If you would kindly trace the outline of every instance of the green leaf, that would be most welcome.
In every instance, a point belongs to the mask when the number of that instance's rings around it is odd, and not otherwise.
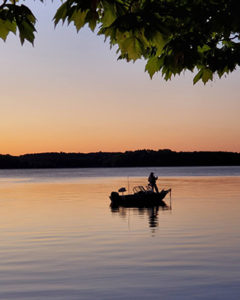
[[[156,31],[151,39],[153,46],[155,46],[157,48],[157,52],[156,53],[158,56],[161,55],[162,51],[164,47],[167,43],[167,40],[165,40],[162,34],[158,30],[157,33]]]
[[[117,42],[121,44],[125,39],[132,36],[128,31],[125,31],[123,32],[119,30],[116,30],[116,38]],[[108,30],[112,32],[112,30],[110,29]],[[106,30],[107,32],[107,29]]]
[[[66,21],[68,10],[68,3],[66,2],[60,6],[57,11],[54,17],[54,21],[55,27],[59,22],[61,19],[64,24],[65,19]]]
[[[206,44],[202,46],[203,47],[198,46],[198,51],[199,53],[203,53],[208,51],[212,49],[207,45]]]
[[[142,51],[141,44],[137,38],[133,36],[126,38],[119,46],[123,54],[127,54],[129,59],[130,60],[134,60],[134,61],[138,59],[142,56]]]
[[[27,40],[31,43],[33,44],[34,40],[34,35],[35,29],[33,25],[32,24],[25,21],[22,22],[17,24],[18,26],[20,38],[21,44],[23,44],[25,40]]]
[[[20,8],[22,12],[22,14],[27,20],[28,21],[33,24],[35,24],[36,20],[36,19],[32,12],[27,6],[23,5],[21,5]]]
[[[77,30],[77,32],[84,26],[86,22],[85,23],[87,12],[88,14],[88,10],[84,11],[79,10],[75,10],[69,21],[73,21],[75,26]]]
[[[225,73],[229,74],[230,71],[226,65],[224,68],[225,69],[221,69],[217,71],[217,72],[220,79]]]
[[[103,1],[103,5],[104,11],[103,17],[101,21],[102,21],[103,27],[108,27],[115,21],[117,17],[114,4],[107,1]]]
[[[89,24],[89,28],[93,31],[95,30],[98,18],[98,14],[96,12],[90,11],[89,11],[87,16],[87,20]]]
[[[1,38],[5,41],[10,31],[14,33],[15,35],[16,31],[16,24],[15,22],[11,22],[8,20],[4,20],[0,19],[0,38]]]
[[[199,70],[199,71],[195,77],[194,76],[193,83],[196,84],[202,77],[203,73],[203,69]]]
[[[202,79],[202,80],[204,83],[205,85],[208,80],[212,80],[213,78],[213,72],[209,69],[207,68],[203,70]]]
[[[144,47],[144,48],[148,48],[151,47],[151,43],[149,41],[146,37],[144,31],[144,29],[139,30],[136,34],[137,34],[137,38],[140,40]]]
[[[170,79],[171,79],[171,78],[173,74],[173,72],[169,70],[166,70],[164,74],[164,78],[166,81]]]
[[[201,68],[195,77],[194,76],[193,83],[196,84],[201,78],[202,80],[205,85],[207,81],[212,80],[213,80],[213,72],[208,68],[202,68],[202,70]]]
[[[151,78],[152,80],[153,75],[160,70],[160,69],[162,65],[163,59],[161,58],[159,58],[155,56],[148,59],[148,61],[145,67],[145,71],[147,71]]]

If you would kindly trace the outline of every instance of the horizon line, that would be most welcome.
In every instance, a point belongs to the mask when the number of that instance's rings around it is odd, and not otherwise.
[[[8,153],[4,154],[0,153],[1,156],[9,156],[18,157],[27,155],[31,155],[50,154],[92,154],[105,153],[109,154],[120,153],[125,154],[123,153],[134,152],[145,151],[154,152],[165,151],[177,153],[224,153],[231,153],[240,154],[240,152],[234,151],[214,150],[196,150],[192,151],[182,150],[178,151],[169,149],[168,148],[164,148],[162,149],[155,150],[151,149],[139,149],[135,150],[115,151],[104,151],[98,150],[100,151],[84,152],[74,152],[56,151],[36,152],[20,154],[16,155]]]

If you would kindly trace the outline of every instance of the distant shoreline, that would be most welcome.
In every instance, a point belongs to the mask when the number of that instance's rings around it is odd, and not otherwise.
[[[0,155],[0,169],[23,169],[46,168],[83,168],[118,167],[155,167],[198,166],[240,166],[240,153],[235,152],[213,151],[176,152],[168,149],[158,150],[159,151],[149,150],[141,150],[121,152],[107,152],[85,153],[68,153],[60,152],[38,153],[15,156],[9,155]]]

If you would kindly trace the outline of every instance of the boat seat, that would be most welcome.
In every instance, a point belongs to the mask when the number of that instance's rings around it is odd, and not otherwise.
[[[133,190],[134,194],[141,192],[146,192],[146,189],[142,186],[137,186],[133,187]]]

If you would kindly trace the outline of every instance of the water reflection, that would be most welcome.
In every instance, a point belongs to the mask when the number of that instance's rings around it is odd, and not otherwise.
[[[148,218],[148,223],[149,227],[153,229],[159,226],[159,211],[162,211],[171,210],[171,204],[169,207],[164,201],[164,205],[160,206],[146,207],[134,207],[114,206],[110,206],[110,207],[112,214],[119,214],[120,217],[124,219],[128,218],[130,214],[137,215],[140,217],[145,216],[149,217]]]
[[[172,202],[174,210],[170,211],[171,197],[164,198],[169,207],[128,208],[124,207],[114,207],[109,209],[110,200],[108,196],[110,191],[126,185],[124,177],[104,177],[99,169],[99,177],[91,178],[69,179],[63,182],[59,178],[60,170],[56,170],[56,177],[51,177],[48,182],[43,182],[42,178],[34,177],[35,182],[22,182],[30,173],[18,177],[18,183],[10,179],[0,183],[0,221],[1,233],[0,262],[0,299],[9,300],[34,300],[39,299],[50,300],[111,300],[134,299],[158,299],[160,294],[162,299],[175,300],[188,300],[197,299],[238,300],[240,293],[240,272],[239,268],[240,254],[240,177],[187,177],[161,178],[161,187],[171,187],[175,193]],[[143,185],[146,179],[141,177],[131,179],[130,185]]]

